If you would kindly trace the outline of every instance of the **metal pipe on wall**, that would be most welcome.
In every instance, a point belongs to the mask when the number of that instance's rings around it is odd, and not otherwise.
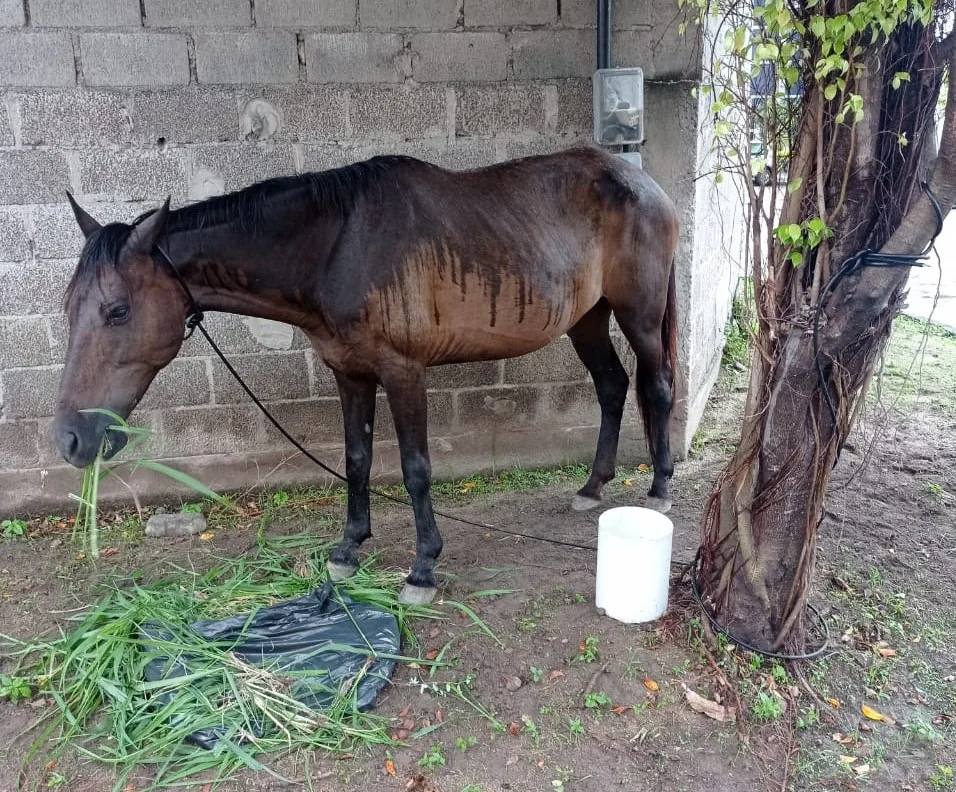
[[[611,50],[612,46],[611,25],[611,0],[597,0],[597,69],[610,68],[612,59]]]

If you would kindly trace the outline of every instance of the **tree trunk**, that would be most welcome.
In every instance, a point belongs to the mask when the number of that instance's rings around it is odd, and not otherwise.
[[[803,651],[805,640],[805,614],[826,487],[901,304],[909,267],[864,266],[835,278],[844,262],[866,247],[887,254],[919,254],[935,234],[938,217],[920,182],[921,154],[947,60],[952,69],[951,43],[935,44],[932,29],[906,23],[888,41],[866,49],[866,68],[853,87],[867,107],[865,118],[854,126],[836,122],[838,101],[824,99],[823,86],[808,80],[789,179],[803,182],[784,200],[781,225],[820,216],[834,233],[797,267],[790,265],[787,248],[776,238],[771,244],[770,261],[754,264],[758,322],[745,417],[738,449],[716,483],[703,522],[698,583],[706,604],[732,636],[763,651]],[[952,79],[939,154],[929,167],[929,184],[945,214],[956,200],[956,98]],[[893,76],[905,69],[912,81],[893,88]]]

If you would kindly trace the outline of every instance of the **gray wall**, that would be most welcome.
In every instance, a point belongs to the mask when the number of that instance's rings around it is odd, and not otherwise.
[[[49,425],[67,334],[59,303],[82,242],[63,196],[68,187],[99,220],[130,219],[170,194],[178,204],[239,188],[267,177],[335,166],[386,152],[408,153],[457,169],[566,147],[590,136],[595,3],[582,0],[225,0],[0,0],[0,513],[55,503],[78,486],[77,472],[63,466],[49,441]],[[598,416],[596,401],[583,369],[565,340],[528,358],[435,370],[430,384],[435,475],[591,457]],[[646,167],[680,204],[684,224],[679,260],[683,340],[676,442],[686,447],[714,360],[715,337],[724,325],[721,304],[702,319],[691,300],[711,301],[707,281],[725,264],[697,273],[702,258],[694,232],[708,213],[693,176],[699,157],[698,103],[690,91],[700,66],[691,46],[677,36],[676,2],[619,2],[615,12],[614,53],[618,65],[641,65],[648,79]],[[234,487],[315,478],[252,408],[200,340],[192,340],[154,384],[133,418],[156,431],[154,454],[176,460],[214,485]],[[291,327],[214,314],[209,327],[281,419],[334,463],[341,463],[341,423],[330,374]],[[392,476],[397,468],[393,434],[383,403],[377,423],[376,475]],[[621,452],[633,460],[644,452],[632,409]],[[155,495],[166,486],[137,475]]]

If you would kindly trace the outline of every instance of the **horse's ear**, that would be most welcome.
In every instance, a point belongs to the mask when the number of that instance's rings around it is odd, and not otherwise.
[[[170,211],[170,198],[168,197],[161,208],[146,217],[133,228],[126,246],[140,254],[150,255],[164,232]]]
[[[83,209],[82,209],[68,190],[66,194],[79,226],[85,237],[89,237],[94,232],[103,226],[97,221]]]

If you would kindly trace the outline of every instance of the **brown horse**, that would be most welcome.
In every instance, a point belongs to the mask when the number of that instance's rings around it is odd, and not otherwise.
[[[87,466],[105,440],[110,454],[121,448],[123,436],[108,431],[110,419],[81,409],[100,407],[128,416],[157,373],[178,355],[191,306],[184,283],[200,308],[274,319],[301,327],[337,380],[344,417],[348,503],[344,538],[331,557],[330,570],[335,579],[352,574],[370,530],[369,485],[376,388],[380,383],[387,394],[398,437],[404,481],[413,505],[417,536],[416,558],[401,598],[407,602],[428,602],[435,593],[434,565],[442,547],[431,504],[426,419],[425,369],[432,365],[505,358],[526,354],[567,333],[595,383],[602,418],[592,475],[573,501],[578,510],[599,505],[603,485],[614,476],[620,426],[629,380],[608,334],[612,312],[635,353],[637,391],[655,471],[647,505],[667,511],[673,466],[668,442],[677,329],[673,264],[679,225],[674,205],[650,177],[621,159],[592,147],[456,173],[406,157],[383,157],[326,172],[269,180],[238,192],[170,212],[169,203],[133,223],[102,226],[70,199],[86,241],[66,298],[70,337],[53,432],[64,458],[75,466]],[[156,247],[161,244],[183,279],[181,284]]]

